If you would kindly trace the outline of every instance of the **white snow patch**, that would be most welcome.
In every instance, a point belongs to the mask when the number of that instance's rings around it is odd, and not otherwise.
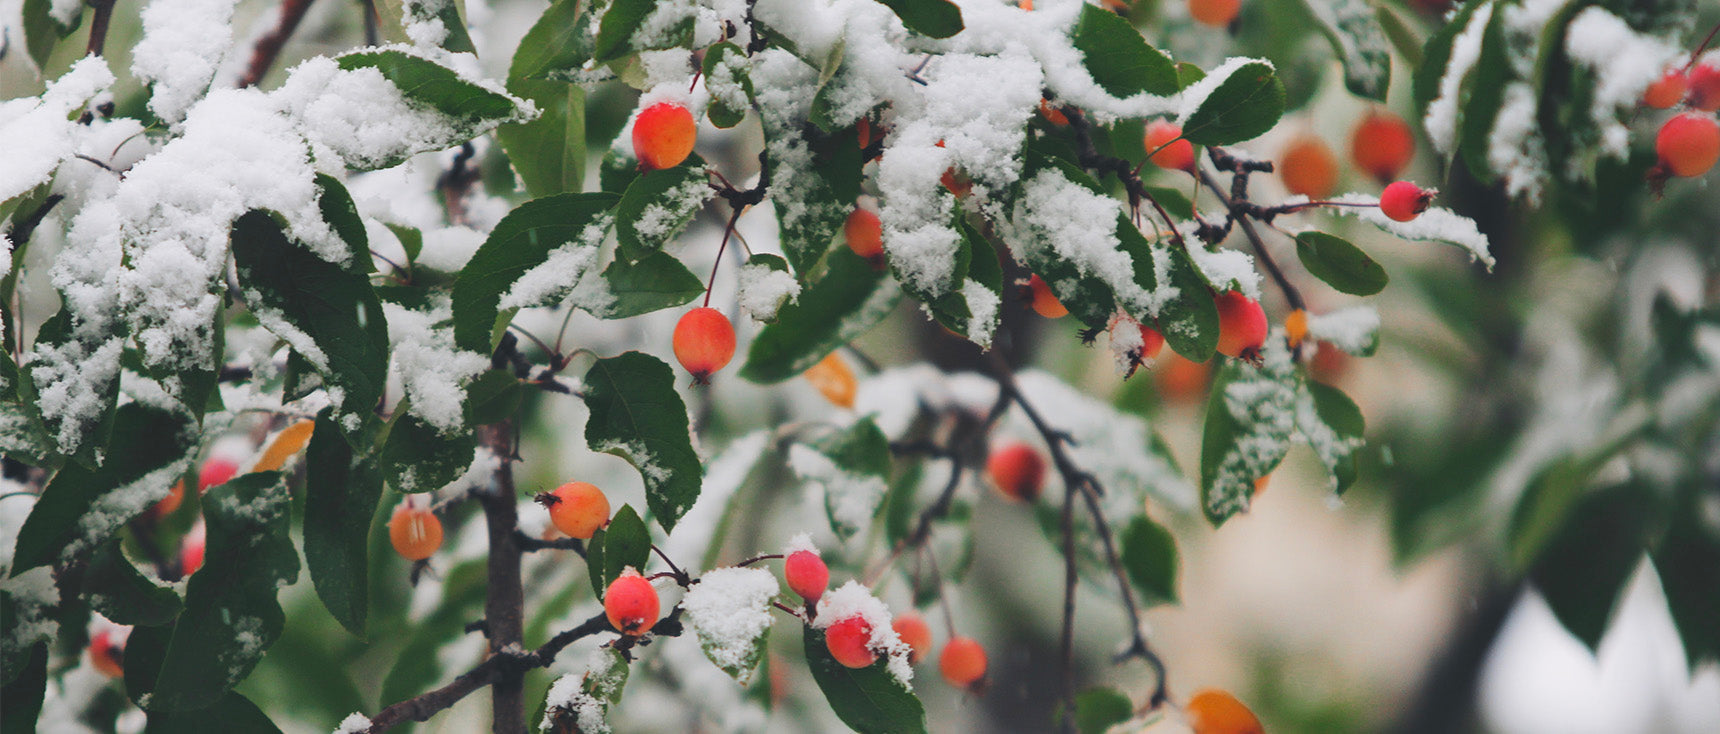
[[[772,626],[771,602],[781,589],[773,572],[758,568],[722,568],[706,572],[686,593],[681,602],[688,623],[697,634],[704,650],[715,664],[734,675],[741,686],[750,685],[763,652],[759,644]]]

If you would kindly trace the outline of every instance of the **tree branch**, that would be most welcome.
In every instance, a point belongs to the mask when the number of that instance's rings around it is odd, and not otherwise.
[[[1204,170],[1199,170],[1198,174],[1200,181],[1216,196],[1232,218],[1240,227],[1252,246],[1259,260],[1284,294],[1287,301],[1294,310],[1305,310],[1305,303],[1298,289],[1289,281],[1266,248],[1260,235],[1254,227],[1250,217],[1253,209],[1245,202],[1229,196],[1215,178]],[[1216,159],[1220,154],[1216,148],[1208,148]],[[1246,174],[1236,173],[1240,177]]]
[[[262,80],[277,59],[285,44],[307,12],[313,0],[283,0],[280,10],[280,19],[278,25],[268,33],[259,38],[255,44],[246,72],[239,82],[239,86],[244,87],[254,86]]]
[[[87,55],[102,56],[112,14],[116,0],[87,0],[93,10],[87,49]]]
[[[494,488],[475,494],[484,511],[489,540],[485,613],[492,659],[518,654],[523,637],[523,588],[521,574],[521,548],[517,541],[517,495],[509,457],[513,455],[511,420],[483,428],[482,441],[501,460],[496,470]],[[523,668],[507,667],[496,671],[490,678],[493,702],[492,731],[496,734],[525,734],[523,690]]]

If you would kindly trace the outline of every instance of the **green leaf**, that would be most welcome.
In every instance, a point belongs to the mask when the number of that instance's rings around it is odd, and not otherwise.
[[[740,376],[757,383],[775,383],[798,376],[833,351],[868,331],[893,310],[901,294],[895,282],[845,247],[833,250],[828,259],[828,269],[824,275],[804,288],[797,300],[780,308],[775,322],[762,328],[751,344]]]
[[[1305,385],[1314,407],[1319,424],[1330,430],[1339,443],[1312,441],[1316,454],[1332,473],[1336,483],[1334,490],[1340,494],[1352,485],[1359,474],[1353,446],[1362,442],[1365,431],[1365,421],[1360,409],[1339,389],[1321,383],[1308,381]],[[1324,435],[1317,426],[1301,424],[1299,428],[1305,437],[1313,435]],[[1338,444],[1351,444],[1349,449]]]
[[[577,72],[591,59],[595,46],[595,30],[602,13],[588,12],[586,8],[599,6],[574,0],[557,0],[547,8],[521,42],[510,64],[509,79],[533,80],[560,77],[562,72]]]
[[[602,193],[564,194],[536,199],[520,205],[502,219],[460,272],[452,291],[452,307],[456,343],[461,349],[488,355],[495,348],[492,339],[503,297],[526,272],[544,263],[556,249],[579,240],[584,229],[610,210],[619,199],[615,195]],[[580,273],[569,273],[565,285],[571,290]],[[582,246],[596,248],[601,243],[581,241]]]
[[[191,418],[135,402],[118,407],[114,415],[111,439],[105,449],[107,461],[95,470],[78,463],[68,463],[49,481],[18,533],[11,570],[11,576],[68,557],[80,556],[94,549],[94,539],[108,537],[133,516],[147,509],[149,502],[138,502],[133,489],[151,488],[155,500],[166,496],[173,481],[190,462],[198,433]]]
[[[604,12],[600,22],[592,61],[602,64],[645,50],[674,48],[691,44],[694,18],[688,15],[677,21],[669,31],[659,34],[643,45],[635,46],[636,36],[644,22],[658,7],[657,0],[614,0]]]
[[[365,275],[324,260],[302,244],[288,238],[279,223],[265,212],[253,211],[237,219],[232,228],[232,251],[246,303],[254,313],[270,315],[262,323],[309,359],[309,348],[321,353],[321,360],[310,360],[326,383],[341,392],[336,421],[354,446],[367,444],[378,426],[374,408],[382,396],[387,376],[389,346],[386,322],[381,306]],[[354,260],[368,260],[368,253],[352,252]]]
[[[348,191],[340,181],[326,174],[319,173],[313,178],[318,190],[318,204],[322,217],[347,246],[352,256],[346,266],[349,271],[362,274],[374,272],[374,265],[364,224]]]
[[[394,50],[374,50],[347,53],[336,58],[337,64],[342,69],[375,68],[396,85],[408,100],[424,105],[471,126],[511,120],[520,114],[514,102],[506,96],[463,79],[451,69],[428,59]]]
[[[1294,423],[1283,419],[1283,413],[1295,410],[1296,392],[1283,373],[1271,374],[1239,362],[1227,360],[1214,380],[1207,406],[1201,450],[1201,494],[1203,510],[1215,528],[1235,514],[1246,511],[1251,503],[1255,480],[1271,472],[1288,452],[1294,431]],[[1232,385],[1246,383],[1233,407],[1225,394]]]
[[[36,644],[29,647],[23,665],[10,666],[6,672],[9,677],[0,691],[0,699],[5,701],[6,705],[0,708],[0,734],[32,734],[37,731],[37,721],[44,698],[47,678],[47,644]]]
[[[651,251],[632,264],[619,257],[602,272],[604,299],[590,299],[574,304],[601,318],[621,319],[687,304],[704,293],[705,284],[678,259],[663,251]]]
[[[25,0],[22,5],[22,21],[27,52],[38,69],[44,69],[50,56],[58,42],[71,34],[81,25],[82,17],[81,9],[70,25],[63,24],[53,17],[51,11],[52,0]]]
[[[548,68],[577,68],[589,59],[592,40],[588,27],[592,13],[582,12],[579,0],[560,0],[551,4],[521,41],[510,66],[507,84],[508,92],[532,101],[542,114],[530,122],[504,124],[496,129],[497,137],[529,195],[535,198],[578,191],[582,188],[586,153],[584,89],[576,84],[535,78]]]
[[[1542,551],[1528,574],[1562,625],[1592,650],[1597,650],[1619,593],[1643,556],[1654,510],[1660,501],[1652,492],[1637,486],[1628,485],[1604,489],[1582,497]]]
[[[1115,97],[1126,98],[1144,92],[1161,96],[1173,95],[1179,89],[1177,68],[1168,57],[1148,44],[1138,31],[1125,19],[1117,14],[1093,5],[1083,5],[1072,39],[1075,48],[1083,54],[1083,64],[1096,83]]]
[[[227,734],[279,734],[280,730],[257,706],[244,696],[234,691],[228,691],[214,705],[193,711],[153,712],[149,714],[144,734],[194,734],[198,732],[218,731]]]
[[[1147,605],[1176,602],[1178,598],[1176,587],[1178,571],[1178,554],[1174,538],[1168,530],[1144,515],[1138,515],[1121,532],[1121,560],[1130,580]]]
[[[1285,106],[1285,92],[1271,65],[1262,61],[1247,61],[1236,66],[1208,95],[1201,99],[1183,126],[1184,137],[1195,144],[1204,146],[1227,145],[1252,139],[1270,130],[1282,116]]]
[[[119,538],[115,537],[101,545],[92,553],[84,573],[81,596],[88,601],[92,609],[117,624],[150,626],[167,624],[177,616],[183,607],[182,600],[174,589],[141,572],[123,552]]]
[[[297,553],[289,536],[291,498],[279,472],[248,474],[211,489],[204,495],[202,506],[208,530],[205,565],[189,579],[185,608],[166,643],[147,709],[153,711],[188,711],[212,706],[248,675],[282,630],[285,616],[275,597],[279,588],[296,582],[299,569]]]
[[[472,431],[462,430],[445,433],[407,412],[404,401],[396,410],[396,415],[379,455],[381,474],[393,488],[405,493],[423,492],[441,489],[459,478],[472,464],[477,449]]]
[[[1127,696],[1113,689],[1107,688],[1095,688],[1083,691],[1075,696],[1076,720],[1077,728],[1081,734],[1103,734],[1112,726],[1129,720],[1133,715],[1133,703]]]
[[[1695,504],[1696,497],[1691,492],[1690,503],[1673,514],[1671,525],[1652,557],[1667,597],[1668,608],[1685,650],[1689,670],[1693,670],[1702,662],[1720,660],[1720,627],[1714,623],[1720,616],[1720,538],[1715,535],[1711,525],[1704,525],[1702,512]]]
[[[465,404],[466,419],[467,425],[476,426],[492,424],[506,419],[517,413],[524,398],[524,389],[519,380],[508,370],[492,369],[481,374],[468,385]]]
[[[630,154],[624,155],[612,148],[604,152],[599,164],[599,176],[600,190],[612,193],[618,196],[624,192],[634,179],[640,175],[636,161]]]
[[[740,123],[754,102],[754,90],[750,77],[746,72],[747,62],[745,51],[733,43],[723,42],[710,47],[706,52],[702,66],[702,73],[711,92],[711,98],[706,109],[706,113],[712,124],[719,128],[730,128]],[[731,105],[735,100],[726,99],[737,91],[744,95],[746,104],[738,107]]]
[[[1162,308],[1158,320],[1159,330],[1172,350],[1193,361],[1207,361],[1215,352],[1220,330],[1217,309],[1212,294],[1212,289],[1186,249],[1166,244],[1153,245],[1168,249],[1170,255],[1171,271],[1169,276],[1172,286],[1178,289],[1178,295]]]
[[[1391,67],[1386,37],[1379,24],[1374,8],[1365,0],[1301,0],[1327,38],[1344,69],[1345,85],[1352,94],[1384,102],[1389,84]]]
[[[830,655],[823,630],[807,628],[804,633],[804,652],[810,672],[836,714],[847,726],[862,734],[910,734],[926,731],[925,713],[922,704],[912,691],[893,677],[886,669],[887,661],[882,657],[869,667],[857,669],[845,667]]]
[[[1372,295],[1381,291],[1389,280],[1385,269],[1360,249],[1344,239],[1318,231],[1308,231],[1296,235],[1297,253],[1303,265],[1310,273],[1340,292],[1362,296]]]
[[[615,207],[616,227],[619,244],[616,258],[635,262],[651,252],[656,251],[675,238],[698,211],[714,196],[703,161],[694,155],[686,163],[672,168],[646,172],[632,181]]]
[[[1394,49],[1414,74],[1423,63],[1423,43],[1417,34],[1402,17],[1390,6],[1381,3],[1375,8],[1379,24]]]
[[[777,214],[783,253],[799,277],[805,279],[826,254],[854,207],[860,191],[861,165],[857,133],[851,128],[824,135],[801,119],[783,119],[782,115],[772,114],[762,118],[767,145],[807,146],[812,152],[812,159],[805,168],[775,171],[771,193]],[[791,173],[794,177],[791,185],[783,183]]]
[[[700,459],[692,447],[687,410],[674,386],[674,375],[670,367],[654,357],[638,352],[628,352],[613,358],[598,359],[586,374],[584,399],[590,411],[584,435],[591,450],[620,456],[639,469],[645,485],[648,510],[665,531],[672,531],[679,518],[692,506],[700,493],[702,470]]]
[[[964,27],[960,9],[948,0],[877,0],[893,10],[909,30],[934,38],[948,38],[960,32]]]
[[[1455,13],[1442,27],[1431,36],[1423,47],[1423,59],[1416,71],[1413,80],[1413,92],[1418,108],[1424,110],[1439,94],[1440,83],[1447,70],[1455,38],[1466,29],[1476,11],[1484,7],[1491,9],[1493,4],[1484,0],[1477,0],[1460,4]]]
[[[614,514],[607,526],[594,534],[587,546],[587,568],[594,591],[601,600],[609,585],[628,568],[643,572],[649,560],[651,545],[650,534],[644,522],[629,504],[624,506]]]
[[[1488,154],[1492,132],[1504,102],[1506,87],[1514,78],[1505,27],[1506,12],[1495,10],[1483,34],[1481,51],[1466,81],[1464,94],[1459,105],[1461,123],[1458,146],[1466,164],[1479,181],[1491,181],[1496,174],[1491,167]]]
[[[354,453],[325,409],[317,418],[305,461],[307,469],[304,517],[305,561],[318,595],[329,612],[352,634],[363,639],[368,606],[368,535],[382,490],[382,475],[373,456]]]

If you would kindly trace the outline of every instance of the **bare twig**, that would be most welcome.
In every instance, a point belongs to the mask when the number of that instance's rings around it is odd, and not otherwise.
[[[1216,196],[1242,230],[1268,274],[1272,277],[1293,309],[1301,310],[1305,308],[1305,303],[1298,289],[1289,281],[1270,254],[1257,230],[1253,226],[1250,207],[1227,194],[1217,180],[1210,174],[1202,169],[1199,173],[1200,182]],[[1215,151],[1216,147],[1208,150]]]
[[[87,0],[93,10],[87,49],[87,55],[102,56],[112,14],[116,0]]]
[[[307,12],[313,0],[283,0],[280,10],[280,19],[276,27],[258,39],[253,48],[252,54],[245,73],[241,78],[238,86],[245,87],[254,86],[259,83],[271,68],[288,40]]]
[[[514,452],[511,420],[482,428],[482,442],[495,456],[504,457],[496,468],[492,490],[475,494],[484,511],[489,540],[485,610],[492,659],[508,656],[508,649],[517,652],[523,639],[523,613],[524,599],[521,572],[521,548],[517,542],[517,496],[510,459]],[[496,734],[523,734],[527,731],[524,717],[523,670],[515,665],[496,669],[487,682],[492,686],[492,731]]]

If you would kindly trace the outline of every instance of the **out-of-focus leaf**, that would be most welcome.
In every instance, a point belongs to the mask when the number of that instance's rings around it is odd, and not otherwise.
[[[960,32],[964,27],[960,9],[948,0],[877,0],[893,10],[908,29],[933,38],[947,38]]]
[[[1121,533],[1121,559],[1130,580],[1146,604],[1175,603],[1178,598],[1176,587],[1178,572],[1178,553],[1174,538],[1168,530],[1144,515],[1139,515]]]
[[[82,595],[95,611],[117,624],[150,626],[166,624],[179,614],[183,606],[182,600],[173,588],[143,574],[122,551],[119,538],[115,537],[99,546],[91,556],[84,573]]]
[[[1359,96],[1383,102],[1389,85],[1391,68],[1386,36],[1382,30],[1374,8],[1365,0],[1302,0],[1323,33],[1327,37],[1344,69],[1345,84],[1350,92]]]
[[[1359,248],[1341,238],[1318,231],[1308,231],[1296,235],[1297,251],[1300,260],[1310,273],[1340,292],[1361,296],[1372,295],[1382,290],[1389,280],[1384,268]]]
[[[193,711],[150,712],[144,734],[190,734],[219,731],[225,734],[279,734],[280,730],[254,703],[236,691],[227,691],[214,705]]]
[[[594,591],[601,600],[609,586],[627,567],[643,573],[650,556],[651,542],[649,532],[644,522],[630,506],[624,505],[614,516],[606,527],[597,531],[587,544],[587,568]]]
[[[363,639],[368,606],[368,535],[382,489],[383,477],[373,456],[355,453],[347,442],[343,441],[326,410],[318,416],[305,462],[307,468],[304,528],[306,564],[316,590],[326,609],[352,634]]]

